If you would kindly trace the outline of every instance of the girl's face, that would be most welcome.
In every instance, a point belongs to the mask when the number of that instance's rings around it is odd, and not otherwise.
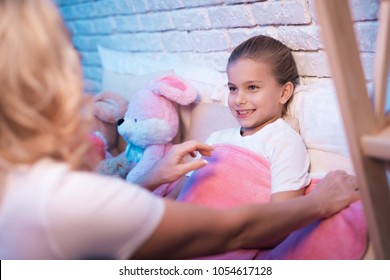
[[[262,62],[257,62],[248,58],[240,58],[228,66],[227,70],[229,91],[228,105],[233,115],[238,121],[242,129],[242,136],[251,135],[258,131],[266,125],[273,122],[282,116],[283,106],[291,96],[293,87],[292,83],[287,83],[284,85],[280,85],[272,73],[269,65]]]

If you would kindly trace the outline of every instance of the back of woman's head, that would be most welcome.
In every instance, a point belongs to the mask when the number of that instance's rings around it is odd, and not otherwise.
[[[268,64],[271,68],[274,75],[279,84],[283,85],[288,82],[292,82],[295,86],[298,82],[298,78],[299,78],[296,64],[289,48],[279,41],[271,37],[261,35],[255,36],[245,41],[236,47],[231,54],[228,60],[228,66],[241,58],[248,58],[258,62],[262,62]]]
[[[48,157],[69,162],[73,167],[78,168],[84,165],[81,159],[87,149],[86,141],[88,126],[81,113],[84,106],[85,97],[82,93],[82,78],[79,58],[70,41],[70,37],[66,29],[55,5],[49,0],[0,0],[0,152],[3,164],[32,163],[44,157]]]

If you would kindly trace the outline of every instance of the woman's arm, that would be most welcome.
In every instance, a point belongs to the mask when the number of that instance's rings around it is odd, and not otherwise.
[[[299,189],[301,190],[291,191],[287,191],[275,193],[272,194],[270,200],[272,202],[278,202],[283,201],[301,196],[305,195],[304,194],[305,189]]]
[[[301,190],[291,191],[285,191],[271,194],[270,202],[280,202],[285,201],[305,195],[304,194],[305,189],[299,189]],[[274,247],[288,236],[290,232],[288,232],[283,238],[278,238],[272,245],[270,242],[269,246],[271,247]]]
[[[268,203],[259,205],[250,205],[224,210],[211,209],[173,201],[166,199],[166,210],[163,219],[157,229],[132,258],[139,259],[164,259],[168,258],[173,259],[188,258],[221,253],[238,249],[260,248],[274,244],[282,239],[289,233],[318,219],[328,217],[338,212],[360,197],[356,189],[356,179],[342,171],[335,171],[329,173],[310,194],[283,202]]]

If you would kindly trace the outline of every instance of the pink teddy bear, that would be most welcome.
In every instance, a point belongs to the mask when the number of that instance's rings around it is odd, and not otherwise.
[[[123,121],[119,121],[118,132],[128,144],[125,151],[126,159],[134,165],[126,177],[127,182],[131,182],[142,175],[148,170],[161,158],[166,154],[171,147],[173,138],[177,135],[179,127],[179,115],[174,104],[187,105],[195,101],[197,97],[197,93],[195,89],[176,76],[172,75],[166,75],[153,80],[151,84],[145,89],[140,91],[132,97]],[[174,184],[161,186],[153,192],[160,196],[166,196],[173,188]]]

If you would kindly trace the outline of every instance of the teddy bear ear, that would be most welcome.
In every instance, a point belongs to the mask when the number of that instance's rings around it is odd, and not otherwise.
[[[103,121],[110,123],[115,123],[124,116],[127,109],[128,103],[125,97],[121,96],[121,95],[110,92],[101,92],[94,96],[94,113],[96,117]]]
[[[165,97],[170,100],[182,105],[187,105],[195,101],[198,95],[196,89],[188,83],[183,80],[177,76],[173,75],[166,75],[161,77],[160,77],[155,80],[151,88],[154,93],[159,94]]]

